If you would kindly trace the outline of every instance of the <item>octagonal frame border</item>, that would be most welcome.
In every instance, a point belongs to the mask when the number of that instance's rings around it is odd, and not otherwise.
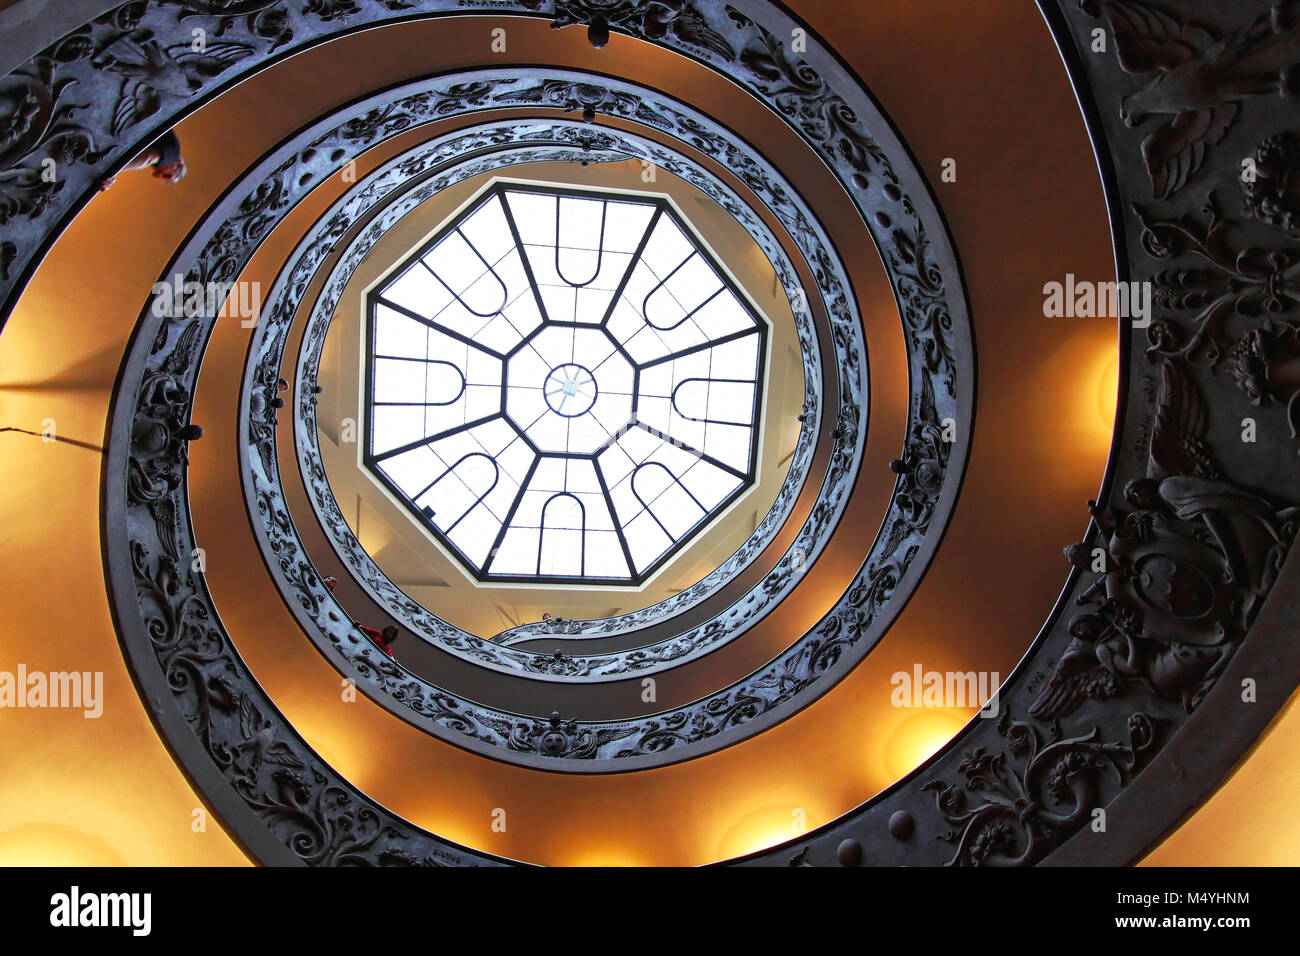
[[[574,586],[608,589],[642,588],[688,547],[702,532],[726,517],[758,484],[769,366],[770,323],[718,256],[667,195],[650,192],[621,193],[614,190],[494,179],[437,227],[434,234],[410,251],[362,294],[365,325],[363,354],[361,463],[369,477],[381,484],[414,522],[429,534],[470,579],[484,585],[524,585],[540,588]],[[368,442],[373,428],[376,306],[383,297],[382,286],[409,264],[423,259],[435,246],[489,202],[511,190],[541,195],[605,197],[625,195],[626,201],[655,208],[656,215],[647,226],[647,238],[658,215],[666,215],[704,257],[710,268],[754,321],[759,343],[749,451],[750,465],[740,484],[643,570],[634,571],[625,533],[606,489],[604,496],[632,576],[626,579],[597,578],[586,575],[529,575],[493,573],[479,568],[423,514],[380,468]],[[589,461],[595,469],[600,455],[618,439],[612,436],[593,452],[565,454],[540,450],[507,409],[508,367],[511,357],[547,327],[601,330],[632,368],[634,382],[639,383],[642,365],[635,362],[602,323],[563,322],[549,318],[539,301],[540,323],[521,338],[521,342],[502,358],[502,397],[495,418],[505,419],[538,459],[569,458]],[[436,319],[421,319],[388,299],[384,304],[425,325]],[[637,425],[639,385],[634,384],[632,416],[627,425]],[[500,545],[515,511],[515,502],[495,542]],[[537,293],[530,270],[526,270],[530,292]],[[531,470],[517,496],[521,498],[531,476]],[[635,252],[630,260],[629,271],[638,259]],[[518,235],[512,236],[516,244],[523,245]],[[426,437],[422,445],[437,440]]]

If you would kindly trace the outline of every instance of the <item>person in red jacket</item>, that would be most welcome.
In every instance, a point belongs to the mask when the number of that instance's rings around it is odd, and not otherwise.
[[[358,623],[356,627],[391,658],[395,659],[391,646],[395,641],[398,634],[397,626],[389,625],[381,631]]]

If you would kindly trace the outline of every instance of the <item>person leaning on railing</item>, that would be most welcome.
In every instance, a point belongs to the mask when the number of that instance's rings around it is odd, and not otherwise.
[[[361,624],[356,621],[351,622],[389,657],[395,660],[392,647],[399,633],[397,626],[389,625],[381,631]],[[338,582],[334,576],[325,576],[322,580],[327,589],[332,593],[337,586]]]
[[[358,629],[364,634],[390,658],[395,660],[391,645],[395,642],[398,632],[398,628],[392,625],[386,626],[382,631],[363,625],[358,622],[353,622]]]
[[[128,163],[124,170],[153,169],[153,176],[170,185],[178,183],[186,176],[187,168],[182,156],[179,140],[173,131],[168,131],[151,145]],[[116,174],[101,181],[99,190],[104,191],[110,188],[116,182]]]

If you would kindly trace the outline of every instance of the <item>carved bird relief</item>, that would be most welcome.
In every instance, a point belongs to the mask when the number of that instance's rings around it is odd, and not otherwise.
[[[109,70],[123,76],[118,103],[115,107],[111,130],[115,136],[158,111],[167,95],[187,99],[204,86],[206,82],[253,52],[253,47],[244,43],[221,41],[207,43],[200,52],[188,44],[177,44],[163,48],[146,30],[136,34],[125,34],[105,46],[91,61],[96,68]]]
[[[289,744],[276,738],[275,725],[261,714],[247,696],[242,696],[239,703],[240,741],[233,751],[233,763],[244,775],[246,779],[254,779],[264,763],[303,771],[307,767],[293,752]]]
[[[1238,115],[1240,101],[1254,95],[1274,93],[1290,97],[1300,91],[1300,28],[1300,14],[1292,0],[1279,4],[1246,27],[1220,39],[1206,29],[1140,3],[1123,0],[1084,0],[1084,8],[1103,14],[1109,23],[1121,67],[1127,72],[1151,77],[1148,84],[1121,101],[1121,118],[1131,128],[1155,118],[1163,124],[1143,140],[1141,150],[1156,198],[1165,198],[1183,187],[1202,165],[1208,148],[1220,142]]]

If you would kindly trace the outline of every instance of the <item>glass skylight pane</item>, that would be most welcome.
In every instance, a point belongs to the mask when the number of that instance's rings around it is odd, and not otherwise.
[[[578,334],[573,334],[569,361],[580,364],[591,370],[598,370],[601,364],[617,350],[617,346],[608,337],[597,334]],[[618,365],[612,363],[610,369],[620,368],[630,373],[625,362]]]
[[[482,255],[489,262],[497,262],[515,247],[501,204],[500,197],[493,196],[481,206],[462,224],[461,229],[465,237]]]
[[[665,342],[661,333],[647,325],[637,317],[636,321],[637,329],[626,339],[620,343],[635,363],[642,364],[667,356],[675,350]]]
[[[583,536],[581,530],[552,530],[548,528],[543,529],[541,535],[541,543],[537,573],[543,576],[581,576],[584,572],[583,551]]]
[[[622,550],[618,535],[612,532],[594,532],[587,535],[587,576],[592,577],[619,578],[629,576],[629,571]]]
[[[516,454],[523,456],[518,460],[525,461],[530,466],[533,453],[526,442],[520,438],[517,429],[505,415],[500,415],[469,430],[468,434],[478,449],[484,451],[500,464],[504,464],[514,460],[512,456]]]
[[[638,406],[638,420],[648,426],[661,432],[677,437],[674,431],[674,417],[667,398],[650,398],[643,395]]]
[[[489,385],[500,389],[503,362],[474,348],[466,347],[457,348],[457,344],[448,340],[445,346],[439,344],[435,357],[456,363],[464,362],[463,371],[467,385]]]
[[[429,318],[441,311],[453,300],[453,296],[421,265],[416,263],[406,269],[394,283],[384,287],[383,296],[391,302],[425,318]]]
[[[745,425],[751,425],[754,418],[755,384],[746,382],[714,381],[708,385],[706,404],[698,407],[705,407],[707,416],[711,421]]]
[[[598,324],[602,322],[614,296],[613,290],[596,288],[592,286],[575,290],[574,301],[574,320],[580,322],[588,324]]]
[[[436,361],[425,364],[425,391],[423,402],[440,406],[452,404],[460,398],[466,383],[464,373],[456,365],[442,361]]]
[[[754,482],[752,451],[765,325],[723,280],[721,270],[661,198],[507,185],[494,187],[370,296],[375,320],[369,355],[369,467],[384,475],[425,525],[430,525],[481,577],[635,583],[679,547],[740,489]],[[740,334],[742,338],[718,345],[714,340]]]
[[[510,190],[505,195],[522,242],[526,245],[541,245],[553,247],[555,243],[555,199],[553,194]]]
[[[397,487],[402,493],[409,497],[418,494],[429,482],[429,475],[437,475],[444,467],[433,453],[427,447],[421,447],[385,460],[382,471]]]
[[[437,282],[453,294],[469,300],[466,304],[476,312],[492,312],[504,304],[500,283],[493,281],[497,277],[489,272],[493,260],[488,259],[458,231],[452,233],[434,247],[422,260]],[[465,294],[482,279],[488,280],[477,295],[470,296]]]
[[[715,339],[756,326],[751,316],[743,309],[736,295],[729,289],[724,291],[700,309],[693,318],[694,322],[708,338]]]
[[[535,565],[539,536],[539,529],[522,527],[512,524],[504,537],[489,566],[490,573],[507,576],[534,576],[536,572]]]
[[[589,281],[598,272],[599,262],[604,245],[606,219],[605,202],[559,196],[558,201],[558,271],[565,281],[579,285]]]
[[[496,386],[471,385],[466,387],[464,401],[464,422],[475,421],[496,413],[500,410],[500,389]]]
[[[540,285],[539,290],[547,318],[554,322],[572,322],[577,321],[577,289],[563,285]]]
[[[647,462],[637,469],[631,477],[631,484],[634,495],[644,508],[653,504],[657,498],[673,485],[675,476],[661,464],[654,462]]]
[[[516,441],[495,455],[503,473],[509,477],[514,485],[521,485],[537,457],[523,441]]]
[[[527,291],[520,294],[512,300],[502,312],[502,316],[516,331],[522,340],[535,331],[543,322],[535,292],[530,285]]]
[[[430,508],[433,512],[433,521],[438,528],[449,533],[470,513],[479,509],[482,501],[494,489],[497,482],[497,474],[482,457],[471,455],[455,460],[450,466],[435,474],[433,483],[415,498],[414,502],[418,508]]]
[[[593,494],[583,494],[575,495],[583,502],[586,518],[586,527],[589,534],[606,531],[615,533],[616,527],[613,517],[602,494],[598,492]]]
[[[669,217],[661,216],[652,232],[641,257],[644,264],[658,279],[662,279],[696,251],[694,246],[686,237],[684,233]]]
[[[642,301],[643,316],[647,324],[662,332],[672,331],[693,316],[715,297],[722,293],[723,288],[707,265],[700,256],[694,254],[668,273],[660,276]]]
[[[698,522],[706,516],[706,511],[694,501],[681,485],[674,483],[667,488],[656,498],[648,503],[648,509],[660,522],[675,541],[683,536]]]
[[[552,413],[548,410],[540,415],[527,430],[528,437],[543,451],[558,449],[567,450],[568,438],[568,422],[563,418]]]
[[[470,561],[480,564],[486,559],[501,523],[481,507],[468,514],[449,536]]]
[[[716,346],[711,350],[714,362],[734,372],[733,377],[757,377],[761,340],[758,334],[754,334]]]
[[[427,353],[427,327],[381,304],[376,310],[374,330],[375,334],[374,346],[376,354],[416,358],[425,358]]]
[[[658,338],[663,344],[667,354],[675,354],[703,346],[708,344],[709,338],[703,333],[692,319],[686,319],[674,329],[667,331],[657,332]]]
[[[569,433],[568,438],[569,450],[583,452],[593,452],[609,438],[611,429],[606,429],[592,413],[572,420],[568,423]]]
[[[611,201],[608,206],[605,240],[605,248],[607,252],[631,254],[636,251],[654,215],[654,207],[650,204],[615,201]]]
[[[629,550],[638,571],[648,568],[673,542],[654,521],[650,514],[643,511],[626,526],[624,530]]]
[[[700,462],[690,468],[682,477],[682,482],[695,498],[708,508],[715,508],[737,489],[741,484],[740,480],[706,462]]]
[[[592,409],[591,416],[599,427],[598,447],[602,447],[626,430],[634,427],[635,417],[631,409],[630,398],[624,398],[616,400],[617,396],[606,396],[606,400],[599,403]]]
[[[622,447],[621,448],[621,436],[614,444],[608,447],[597,456],[597,465],[606,485],[611,488],[619,488],[635,466],[636,462],[631,460]]]
[[[708,427],[706,423],[683,418],[673,413],[669,418],[667,425],[662,431],[674,441],[687,445],[706,454],[710,451],[707,438]]]
[[[375,402],[384,403],[424,403],[426,392],[426,376],[428,366],[423,362],[404,360],[377,358],[373,369]]]
[[[371,447],[372,454],[381,454],[389,450],[419,439],[424,435],[424,408],[420,406],[374,406],[372,410]]]
[[[707,454],[724,464],[742,472],[747,471],[750,463],[752,429],[728,425],[709,425]]]
[[[571,459],[564,462],[565,489],[578,495],[588,507],[588,514],[591,515],[591,506],[586,496],[601,494],[600,487],[593,463],[590,459]],[[604,509],[603,500],[599,507]]]

